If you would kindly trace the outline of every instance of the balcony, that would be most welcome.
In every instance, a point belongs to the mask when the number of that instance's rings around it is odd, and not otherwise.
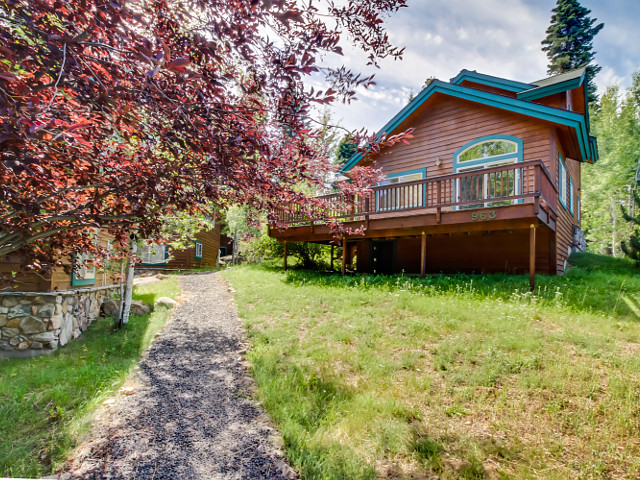
[[[334,194],[317,197],[320,202],[306,213],[298,206],[282,209],[275,214],[277,221],[270,230],[270,235],[281,240],[322,241],[330,239],[331,232],[326,222],[341,222],[354,229],[364,227],[364,237],[416,234],[413,230],[428,227],[434,231],[444,232],[457,229],[453,225],[472,224],[485,229],[521,228],[516,225],[520,219],[528,221],[535,217],[554,230],[558,197],[556,184],[541,160],[535,160],[504,165],[390,185],[381,185],[373,187],[369,196],[346,196],[342,194]],[[479,229],[469,226],[470,231]]]

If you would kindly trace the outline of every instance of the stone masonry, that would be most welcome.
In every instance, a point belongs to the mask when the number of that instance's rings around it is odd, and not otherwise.
[[[76,338],[99,316],[101,304],[119,289],[116,285],[108,287],[96,287],[55,292],[0,292],[0,358],[25,357],[48,353]]]

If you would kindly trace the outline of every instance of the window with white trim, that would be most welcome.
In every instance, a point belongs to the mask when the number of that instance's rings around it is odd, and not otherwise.
[[[195,258],[198,259],[202,259],[203,253],[203,243],[199,241],[195,241]]]
[[[575,210],[575,200],[574,185],[572,179],[569,179],[569,209],[571,214],[574,214]]]
[[[424,185],[413,185],[402,189],[382,189],[376,192],[377,211],[388,211],[420,207],[424,205]],[[408,172],[405,174],[395,174],[379,182],[379,186],[392,185],[424,179],[426,176],[426,168],[418,172]]]
[[[143,264],[147,264],[151,265],[156,264],[161,264],[166,262],[166,246],[153,243],[151,244],[147,244],[142,247],[142,251],[140,255],[141,260]]]
[[[559,199],[562,205],[566,208],[567,206],[567,171],[566,166],[560,154],[558,154],[558,191]]]
[[[517,195],[521,193],[521,182],[519,169],[502,172],[495,172],[479,176],[475,175],[456,180],[456,201],[463,202],[481,200],[481,203],[465,205],[457,208],[464,209],[504,205],[508,205],[517,201],[508,200],[482,201],[500,197]],[[485,169],[507,165],[522,161],[521,143],[509,139],[497,137],[491,137],[487,139],[481,139],[456,154],[454,158],[454,173],[480,171]]]

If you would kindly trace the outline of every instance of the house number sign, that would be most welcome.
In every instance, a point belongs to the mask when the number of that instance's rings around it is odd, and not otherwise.
[[[472,221],[484,220],[491,219],[495,219],[496,217],[496,211],[494,210],[489,210],[487,211],[477,212],[473,212],[472,215]]]

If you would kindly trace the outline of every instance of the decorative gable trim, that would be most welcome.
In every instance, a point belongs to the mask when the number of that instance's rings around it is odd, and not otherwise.
[[[533,85],[521,82],[501,78],[463,69],[458,75],[450,80],[450,84],[459,85],[465,81],[476,83],[488,86],[502,89],[513,92],[520,92],[531,89]]]

